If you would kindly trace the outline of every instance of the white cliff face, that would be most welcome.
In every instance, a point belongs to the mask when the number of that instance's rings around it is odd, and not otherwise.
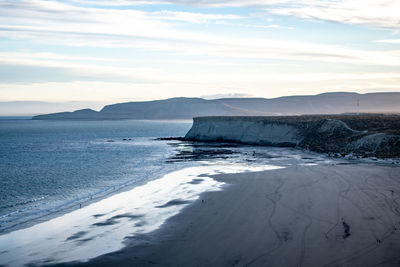
[[[284,123],[274,122],[269,123],[264,121],[256,120],[221,118],[210,118],[196,118],[193,126],[190,131],[186,134],[185,138],[206,141],[218,140],[223,141],[232,141],[253,144],[276,145],[295,146],[299,144],[303,139],[296,127]]]
[[[192,127],[185,137],[187,139],[201,141],[227,141],[238,142],[248,144],[278,146],[295,146],[308,149],[319,152],[350,153],[357,153],[363,156],[400,157],[400,136],[384,133],[352,130],[344,121],[324,118],[319,119],[274,117],[200,117],[195,119]]]

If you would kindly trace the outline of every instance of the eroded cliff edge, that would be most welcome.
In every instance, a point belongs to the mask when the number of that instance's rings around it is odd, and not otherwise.
[[[351,153],[362,156],[389,157],[400,157],[400,116],[396,115],[314,115],[312,116],[286,116],[264,117],[200,117],[194,118],[193,126],[185,136],[185,140],[206,141],[225,141],[256,145],[285,146],[303,148],[318,152],[347,154]]]

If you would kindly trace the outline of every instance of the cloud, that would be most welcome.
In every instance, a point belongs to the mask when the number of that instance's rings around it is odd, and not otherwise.
[[[388,39],[384,40],[375,40],[374,42],[378,43],[382,43],[395,44],[400,44],[400,39]]]
[[[247,7],[245,6],[261,7],[289,2],[292,0],[228,0],[167,0],[116,0],[112,1],[108,0],[70,0],[70,2],[75,2],[79,3],[96,5],[107,6],[129,6],[148,5],[167,4],[171,4],[190,5],[204,7]]]
[[[103,61],[107,62],[114,61],[117,59],[95,56],[97,57],[89,56],[73,55],[59,54],[47,52],[30,52],[32,53],[24,52],[0,52],[0,62],[3,61],[3,62],[9,60],[11,61],[21,59],[27,59],[50,60],[62,60],[70,62],[71,61]]]
[[[228,98],[244,98],[253,97],[253,95],[245,93],[222,93],[220,94],[205,95],[199,96],[202,98],[207,99],[211,99]]]
[[[378,27],[389,29],[397,31],[400,30],[399,18],[400,2],[398,1],[376,0],[355,0],[351,1],[341,0],[337,1],[319,0],[315,0],[313,1],[306,1],[301,4],[288,3],[285,5],[278,7],[269,7],[268,10],[272,13],[281,15],[294,16],[311,20],[320,20],[336,22],[347,24],[354,24]]]
[[[240,88],[240,91],[259,97],[276,97],[295,94],[315,94],[325,92],[344,91],[361,92],[399,92],[399,78],[367,79],[368,75],[365,75],[366,80],[335,80],[333,76],[331,80],[315,81],[305,81],[301,82],[291,79],[289,74],[283,81],[283,74],[280,80],[270,81],[267,80],[262,82],[258,81],[253,82],[248,80],[240,83],[235,81],[220,83],[203,81],[201,84],[193,83],[187,83],[187,84],[168,82],[162,84],[150,83],[143,83],[139,84],[131,83],[106,82],[92,81],[56,82],[21,84],[0,83],[0,88],[1,94],[0,101],[22,100],[67,101],[81,100],[116,102],[121,102],[121,99],[127,99],[123,101],[162,99],[177,96],[197,97],[200,95],[211,95],[217,93],[232,92],[232,88]],[[231,86],[227,90],[227,85]]]
[[[27,73],[26,77],[19,77],[19,75],[10,76],[6,79],[0,75],[1,80],[9,80],[13,82],[28,82],[27,77],[31,77],[31,81],[51,81],[55,80],[72,81],[80,80],[83,81],[87,80],[92,81],[111,81],[116,80],[122,82],[147,83],[151,82],[156,83],[161,80],[156,78],[160,75],[160,70],[155,68],[133,67],[124,67],[112,66],[108,64],[112,59],[93,58],[91,57],[69,56],[51,53],[34,53],[0,52],[0,69],[3,65],[10,70],[17,68],[23,73]],[[32,70],[36,70],[31,75]]]
[[[0,1],[0,8],[1,20],[5,22],[11,19],[13,23],[19,22],[22,24],[27,24],[32,21],[34,25],[42,24],[47,21],[56,22],[64,22],[68,21],[70,24],[87,22],[100,23],[105,19],[107,23],[119,23],[121,27],[123,21],[125,21],[129,27],[133,26],[131,22],[138,22],[138,20],[143,20],[140,22],[155,23],[157,27],[163,20],[168,21],[174,20],[195,23],[205,23],[213,21],[243,19],[243,16],[232,14],[216,14],[193,12],[175,11],[165,10],[150,12],[141,11],[136,9],[127,9],[109,8],[78,6],[54,1],[32,0],[22,0],[18,1]],[[116,4],[119,2],[111,2]],[[39,22],[38,18],[42,19]]]
[[[288,0],[213,0],[176,0],[154,1],[144,1],[126,0],[124,1],[99,1],[104,5],[145,5],[158,3],[188,5],[217,8],[222,7],[252,7],[266,10],[271,13],[280,15],[293,16],[309,20],[319,20],[337,22],[347,24],[354,24],[378,27],[394,30],[398,32],[400,28],[399,18],[400,2],[395,0],[334,0],[306,0],[302,1]]]
[[[395,66],[400,66],[400,55],[395,51],[388,51],[352,49],[341,46],[293,41],[273,40],[262,38],[229,37],[223,34],[215,34],[192,30],[186,30],[169,21],[170,20],[195,23],[202,23],[208,21],[231,20],[239,20],[241,16],[226,14],[203,14],[199,13],[170,11],[148,12],[138,10],[108,9],[75,6],[52,1],[30,0],[0,2],[0,37],[46,44],[52,44],[66,46],[80,46],[114,48],[133,48],[145,51],[151,50],[169,52],[184,56],[209,56],[217,58],[297,60],[304,61],[314,61],[336,63],[361,64]],[[276,28],[281,26],[274,24],[264,26],[268,28]],[[243,1],[249,4],[254,2]],[[220,3],[214,0],[214,4]]]
[[[57,72],[59,76],[67,77],[69,81],[115,82],[129,84],[153,84],[161,87],[166,84],[177,84],[181,87],[188,84],[211,87],[214,85],[239,84],[243,86],[247,84],[266,84],[305,83],[328,82],[326,83],[349,81],[367,81],[365,82],[391,81],[397,84],[400,80],[400,73],[392,71],[386,72],[358,72],[348,73],[308,72],[265,72],[262,67],[257,69],[253,64],[253,69],[229,69],[225,71],[213,72],[206,69],[196,69],[196,76],[182,74],[181,70],[164,69],[137,67],[130,67],[110,66],[107,61],[103,62],[94,61],[92,62],[80,62],[81,57],[77,57],[70,59],[63,55],[53,54],[31,53],[6,53],[4,52],[0,54],[0,66],[17,66],[24,67],[28,70],[35,67],[38,72],[42,71],[44,76]],[[213,64],[212,61],[207,64]]]
[[[69,0],[68,2],[72,3],[76,3],[85,5],[100,6],[114,6],[112,7],[118,6],[116,7],[125,6],[134,6],[151,5],[168,4],[168,2],[167,1],[159,0],[161,1],[153,0],[111,0],[113,1],[107,0]]]
[[[150,16],[157,19],[164,20],[171,20],[188,22],[193,23],[206,23],[211,21],[232,20],[243,19],[244,17],[243,16],[228,14],[227,15],[223,14],[208,14],[188,12],[162,10],[164,11],[159,11],[150,13]]]
[[[281,30],[282,29],[292,30],[295,28],[293,27],[284,26],[277,24],[258,24],[240,23],[235,23],[225,22],[221,22],[222,24],[231,26],[236,27],[256,28],[265,29],[277,29]]]
[[[239,38],[227,37],[164,29],[164,32],[135,32],[130,31],[114,33],[103,28],[96,32],[85,31],[80,27],[73,32],[58,28],[23,26],[0,26],[0,36],[5,34],[17,39],[24,38],[37,40],[43,42],[74,46],[115,47],[127,47],[148,50],[169,51],[185,56],[210,56],[220,58],[253,59],[278,59],[340,63],[395,66],[400,66],[400,56],[398,51],[388,51],[352,49],[340,46],[302,42],[247,38]]]

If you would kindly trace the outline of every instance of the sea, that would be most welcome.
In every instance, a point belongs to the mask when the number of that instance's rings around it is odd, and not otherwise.
[[[168,157],[173,155],[176,147],[155,139],[159,137],[176,136],[183,136],[191,126],[191,121],[139,121],[135,120],[117,121],[49,121],[5,118],[0,121],[0,230],[1,232],[37,217],[75,205],[81,205],[86,201],[119,190],[123,187],[139,185],[147,181],[161,176],[166,173],[179,168],[185,164],[169,164],[165,162]]]
[[[192,121],[151,121],[131,120],[109,121],[51,121],[9,117],[0,119],[0,265],[21,266],[26,264],[43,265],[74,261],[86,261],[98,256],[119,250],[126,245],[127,237],[132,241],[136,237],[154,231],[163,225],[168,219],[199,198],[203,192],[223,190],[226,185],[211,178],[214,174],[273,170],[296,164],[330,164],[334,161],[327,156],[291,148],[256,147],[225,143],[200,143],[158,138],[184,136],[192,125]]]

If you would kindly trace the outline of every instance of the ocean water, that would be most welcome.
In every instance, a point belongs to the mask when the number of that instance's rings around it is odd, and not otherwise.
[[[140,237],[157,229],[186,206],[198,199],[203,192],[222,190],[227,184],[218,182],[211,177],[215,174],[273,170],[299,164],[313,165],[339,163],[323,155],[287,148],[260,147],[237,145],[230,143],[204,143],[154,140],[158,137],[183,136],[190,128],[192,122],[155,121],[57,121],[0,120],[0,265],[19,266],[32,264],[43,265],[74,261],[83,261],[124,248],[127,242],[140,241]]]
[[[191,122],[157,121],[55,121],[17,120],[8,119],[0,121],[0,233],[34,218],[69,207],[120,189],[129,185],[133,186],[142,184],[149,180],[159,177],[163,174],[181,167],[185,164],[165,164],[165,159],[175,151],[176,147],[169,145],[164,141],[154,141],[156,137],[175,136],[183,136],[191,126]]]

